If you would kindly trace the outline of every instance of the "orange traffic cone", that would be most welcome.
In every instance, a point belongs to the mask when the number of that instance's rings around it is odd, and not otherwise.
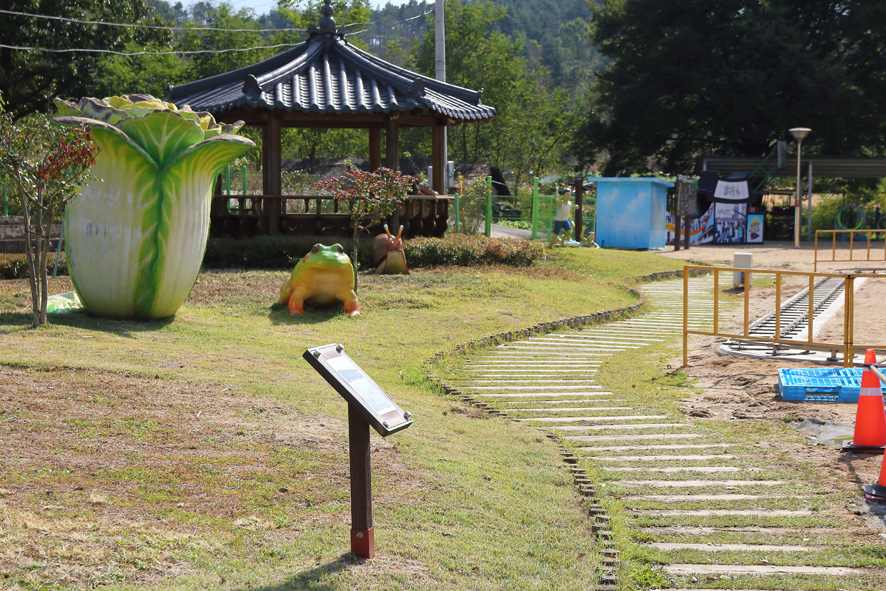
[[[884,461],[882,465],[878,481],[874,484],[863,486],[863,490],[865,494],[865,499],[880,502],[886,502],[886,457],[884,457]]]
[[[852,441],[844,441],[841,451],[860,453],[883,453],[886,448],[886,410],[884,406],[880,382],[877,376],[868,366],[877,364],[875,353],[869,348],[866,352],[857,411],[854,435]]]

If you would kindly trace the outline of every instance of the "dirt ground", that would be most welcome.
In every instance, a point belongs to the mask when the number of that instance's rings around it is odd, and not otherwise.
[[[714,392],[723,392],[712,414],[718,417],[733,411],[751,416],[760,414],[760,409],[754,405],[776,403],[784,416],[801,418],[807,415],[807,403],[799,404],[782,402],[777,391],[777,369],[781,367],[821,367],[813,363],[777,358],[769,360],[735,355],[723,356],[716,352],[722,339],[696,337],[690,344],[689,371]],[[815,251],[813,245],[801,244],[801,248],[794,248],[792,243],[777,242],[761,245],[693,246],[688,250],[675,251],[669,246],[661,256],[686,260],[695,264],[733,266],[735,253],[751,253],[754,268],[776,271],[813,271]],[[868,278],[855,292],[854,343],[886,344],[879,318],[886,281]],[[753,287],[750,292],[748,315],[751,322],[776,309],[775,286],[767,288]],[[838,262],[819,263],[819,273],[829,273],[848,270],[867,272],[886,265],[885,261],[874,262],[848,261],[848,251],[837,252]],[[827,322],[815,338],[818,342],[843,343],[843,309]],[[856,408],[851,404],[830,404],[821,406],[821,418],[832,421],[854,422]],[[805,276],[783,275],[782,302],[809,284]],[[732,325],[720,326],[724,330],[740,331],[743,314],[742,305],[737,307]],[[724,272],[719,280],[731,286],[732,275]],[[832,256],[829,248],[825,253],[820,249],[819,258]],[[724,380],[727,375],[735,376],[729,383]]]
[[[778,391],[778,369],[788,367],[822,367],[813,363],[779,358],[764,359],[717,353],[722,340],[711,337],[695,337],[690,340],[687,374],[694,379],[701,393],[686,401],[683,410],[688,416],[728,421],[761,419],[782,420],[796,425],[821,445],[802,452],[832,475],[834,470],[843,476],[837,479],[821,478],[820,485],[825,486],[831,481],[834,487],[861,498],[860,484],[876,483],[882,463],[882,456],[842,454],[834,449],[845,432],[851,440],[858,406],[853,403],[801,402],[783,401]],[[713,264],[733,266],[734,253],[752,253],[754,268],[784,271],[813,271],[815,250],[812,244],[794,248],[792,243],[779,242],[760,245],[697,246],[675,252],[670,246],[661,256],[691,261],[695,264]],[[886,344],[881,317],[886,281],[870,279],[855,291],[854,342],[860,344]],[[848,251],[844,248],[836,253],[837,262],[821,263],[822,258],[832,258],[831,249],[820,250],[818,272],[856,271],[865,272],[886,266],[881,245],[875,255],[882,259],[878,262],[849,261]],[[768,288],[751,288],[748,317],[752,321],[775,309],[775,286]],[[843,342],[843,315],[842,310],[827,322],[815,338],[819,342]],[[783,276],[782,301],[808,284],[808,278]],[[720,325],[722,330],[739,330],[743,309],[738,305],[732,327]],[[886,532],[882,520],[867,519],[871,528]],[[731,286],[732,274],[721,274],[721,284],[727,280]],[[853,258],[865,257],[865,252],[855,252]],[[878,348],[878,358],[882,360],[884,349]]]

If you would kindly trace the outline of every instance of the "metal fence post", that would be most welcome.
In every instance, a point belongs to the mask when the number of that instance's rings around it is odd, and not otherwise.
[[[485,236],[490,238],[491,234],[492,212],[492,179],[489,175],[486,179],[486,205],[485,228]]]
[[[533,187],[531,211],[531,239],[533,240],[537,239],[538,212],[539,202],[539,181],[538,177],[534,177],[533,182]]]
[[[460,222],[461,212],[460,201],[463,194],[463,177],[460,173],[459,178],[459,187],[458,191],[455,196],[455,232],[456,234],[460,233]]]

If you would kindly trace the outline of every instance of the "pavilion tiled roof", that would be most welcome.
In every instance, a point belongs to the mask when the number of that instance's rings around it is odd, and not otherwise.
[[[217,113],[249,106],[257,109],[311,112],[330,115],[430,111],[454,121],[487,121],[495,115],[495,108],[482,104],[480,91],[474,91],[420,75],[385,61],[353,46],[342,32],[335,30],[334,21],[327,15],[328,21],[321,20],[319,29],[313,27],[309,39],[300,45],[261,62],[237,70],[170,88],[169,100],[180,107],[187,104],[194,110]]]

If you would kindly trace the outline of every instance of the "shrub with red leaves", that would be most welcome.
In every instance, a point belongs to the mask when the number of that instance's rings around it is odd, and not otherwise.
[[[17,198],[22,210],[32,299],[33,325],[37,326],[46,322],[47,292],[47,262],[49,255],[51,224],[63,213],[65,204],[79,194],[80,184],[87,179],[99,148],[93,141],[88,128],[72,128],[53,125],[42,115],[35,115],[15,121],[10,114],[0,113],[0,172],[8,175],[10,192]]]

